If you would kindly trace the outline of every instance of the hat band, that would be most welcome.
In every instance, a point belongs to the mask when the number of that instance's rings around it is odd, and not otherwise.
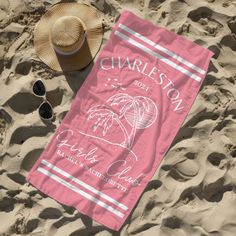
[[[82,40],[76,49],[72,51],[66,52],[65,52],[61,50],[57,47],[54,45],[53,46],[54,50],[59,54],[64,55],[72,55],[76,53],[81,48],[84,43],[86,36],[87,33],[86,30],[83,36],[83,39]]]

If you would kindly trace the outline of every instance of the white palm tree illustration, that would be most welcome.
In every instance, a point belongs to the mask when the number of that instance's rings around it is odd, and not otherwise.
[[[146,128],[148,126],[142,122],[145,112],[149,112],[150,106],[150,99],[140,96],[133,97],[129,95],[122,93],[118,93],[109,98],[106,102],[111,106],[117,106],[119,110],[118,114],[109,108],[109,107],[102,105],[95,106],[89,109],[88,114],[89,112],[88,120],[92,119],[97,118],[96,122],[94,124],[93,129],[94,133],[98,128],[103,126],[103,136],[105,136],[107,132],[112,126],[114,121],[118,124],[122,131],[124,135],[124,140],[121,145],[127,147],[125,148],[131,149],[132,147],[137,128],[138,129]],[[129,123],[133,127],[129,135],[124,125],[121,121],[122,117],[128,118]]]
[[[111,104],[111,106],[119,106],[120,108],[119,118],[121,118],[125,116],[128,110],[129,112],[132,108],[132,112],[133,111],[131,123],[132,127],[132,129],[128,138],[128,142],[126,144],[127,148],[131,148],[133,143],[137,128],[138,124],[142,119],[145,111],[149,112],[149,101],[144,97],[137,96],[135,97],[122,93],[119,93],[114,95],[107,100],[107,102]]]
[[[97,118],[96,122],[94,124],[93,129],[94,133],[98,128],[103,126],[103,130],[102,133],[104,137],[106,134],[113,124],[113,121],[116,121],[121,129],[124,135],[124,143],[126,143],[129,135],[128,134],[126,129],[122,122],[120,120],[118,114],[117,114],[104,105],[97,105],[99,106],[95,106],[89,109],[87,113],[89,113],[88,120],[90,120],[94,118]]]

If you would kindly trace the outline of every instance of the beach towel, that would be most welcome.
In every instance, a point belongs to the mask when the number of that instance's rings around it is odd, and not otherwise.
[[[43,152],[28,174],[27,181],[44,193],[63,204],[74,207],[80,212],[113,230],[119,230],[135,206],[148,183],[156,171],[188,113],[195,99],[207,72],[210,59],[214,53],[187,39],[139,17],[129,11],[124,10],[115,24],[108,40],[99,54],[93,67],[73,101],[70,109]]]

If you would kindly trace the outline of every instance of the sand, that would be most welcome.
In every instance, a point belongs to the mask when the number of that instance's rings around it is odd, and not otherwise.
[[[70,207],[63,206],[40,192],[25,181],[25,177],[65,115],[76,93],[91,69],[92,64],[82,71],[63,73],[54,72],[41,62],[35,54],[33,44],[33,30],[36,23],[51,5],[59,1],[41,1],[1,0],[0,5],[0,189],[0,235],[70,236],[93,235],[106,236],[110,235],[177,236],[236,236],[236,85],[236,2],[232,0],[154,0],[97,0],[85,1],[105,13],[103,45],[109,37],[111,29],[120,13],[124,8],[130,10],[138,15],[167,28],[213,51],[215,55],[211,61],[208,73],[195,102],[185,122],[180,130],[157,172],[148,185],[132,213],[122,228],[120,232],[111,231]],[[42,100],[32,95],[31,91],[32,83],[37,78],[44,79],[48,91],[47,96],[54,108],[55,118],[52,124],[45,123],[40,120],[37,109]]]

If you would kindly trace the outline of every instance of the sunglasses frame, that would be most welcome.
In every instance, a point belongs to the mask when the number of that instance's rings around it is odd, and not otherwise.
[[[52,120],[54,115],[53,114],[53,108],[51,104],[47,99],[46,97],[46,93],[47,93],[45,84],[41,79],[37,79],[33,84],[32,87],[32,92],[34,95],[34,96],[38,97],[43,98],[44,101],[39,105],[38,110],[39,115],[41,119],[46,121],[50,121]],[[52,111],[52,116],[49,118],[45,118],[41,116],[39,111],[41,107],[44,103],[50,104],[49,105]],[[39,95],[35,93],[33,88],[34,86],[38,81],[42,82],[42,83],[44,86],[45,91],[44,95]]]

